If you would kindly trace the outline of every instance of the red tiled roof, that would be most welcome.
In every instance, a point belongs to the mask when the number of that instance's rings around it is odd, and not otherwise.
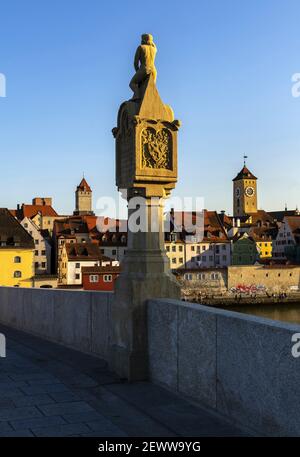
[[[203,212],[174,212],[174,219],[175,225],[180,226],[181,222],[187,235],[191,235],[194,228],[191,224],[195,225],[197,222],[201,225],[203,221],[203,228],[204,232],[203,241],[214,242],[224,242],[228,241],[227,235],[223,225],[216,211],[209,211],[204,208]]]
[[[98,246],[92,243],[69,243],[65,245],[65,247],[69,261],[71,260],[75,261],[78,260],[99,260],[103,258],[103,257],[100,252],[100,250]]]
[[[289,225],[290,228],[293,233],[298,229],[300,228],[300,216],[286,216],[284,219]]]
[[[97,273],[102,274],[113,273],[118,274],[122,271],[121,270],[120,266],[106,265],[108,266],[101,266],[83,267],[81,268],[82,272],[82,274],[93,274]]]
[[[46,216],[55,217],[59,215],[56,212],[52,207],[53,206],[43,205],[33,205],[23,204],[21,210],[23,214],[23,217],[27,217],[30,218],[34,217],[37,213],[41,213],[42,216]]]
[[[275,240],[278,232],[278,228],[276,227],[266,228],[268,227],[254,227],[250,229],[249,234],[255,241],[270,241]]]
[[[83,190],[86,191],[91,192],[91,189],[89,185],[85,179],[86,178],[83,178],[80,183],[77,187],[77,189]]]
[[[245,165],[242,169],[233,180],[234,181],[236,181],[242,179],[249,178],[247,179],[252,179],[256,180],[257,179],[250,171]]]

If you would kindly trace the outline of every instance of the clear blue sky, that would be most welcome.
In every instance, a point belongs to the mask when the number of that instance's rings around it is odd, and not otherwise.
[[[110,130],[116,125],[117,110],[121,102],[131,97],[128,84],[133,74],[132,60],[142,32],[153,33],[158,48],[156,65],[158,72],[157,86],[164,102],[171,104],[182,125],[179,135],[179,180],[174,196],[204,196],[205,208],[232,211],[232,179],[242,166],[242,155],[247,153],[249,169],[259,178],[259,206],[271,210],[283,208],[286,201],[291,208],[300,203],[300,98],[291,97],[291,75],[300,71],[300,3],[296,0],[188,0],[153,0],[147,2],[128,0],[106,2],[101,0],[3,0],[1,4],[0,51],[0,71],[7,77],[7,98],[0,98],[0,150],[1,158],[0,207],[15,207],[17,203],[28,202],[35,196],[53,196],[55,209],[63,214],[74,210],[74,190],[81,178],[83,171],[94,192],[94,199],[103,195],[117,195],[114,176],[114,141]]]

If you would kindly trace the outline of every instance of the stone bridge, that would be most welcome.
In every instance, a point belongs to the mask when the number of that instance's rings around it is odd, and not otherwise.
[[[94,292],[11,288],[0,287],[0,331],[7,337],[7,358],[0,358],[0,435],[5,436],[232,436],[248,435],[271,436],[298,436],[300,432],[300,360],[292,356],[292,334],[300,332],[300,326],[283,323],[175,300],[159,299],[149,300],[147,304],[147,341],[148,379],[137,382],[127,382],[109,370],[114,322],[111,317],[111,304],[114,294]]]

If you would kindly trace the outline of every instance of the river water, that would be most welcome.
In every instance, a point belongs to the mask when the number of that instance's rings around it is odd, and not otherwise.
[[[300,302],[298,303],[270,303],[247,305],[232,305],[224,307],[223,309],[239,312],[247,314],[254,315],[284,322],[288,322],[300,324]]]

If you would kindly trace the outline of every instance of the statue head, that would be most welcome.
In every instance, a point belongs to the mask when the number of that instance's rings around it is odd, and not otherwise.
[[[150,34],[142,34],[141,39],[141,43],[143,44],[152,45],[153,43],[153,36]]]

